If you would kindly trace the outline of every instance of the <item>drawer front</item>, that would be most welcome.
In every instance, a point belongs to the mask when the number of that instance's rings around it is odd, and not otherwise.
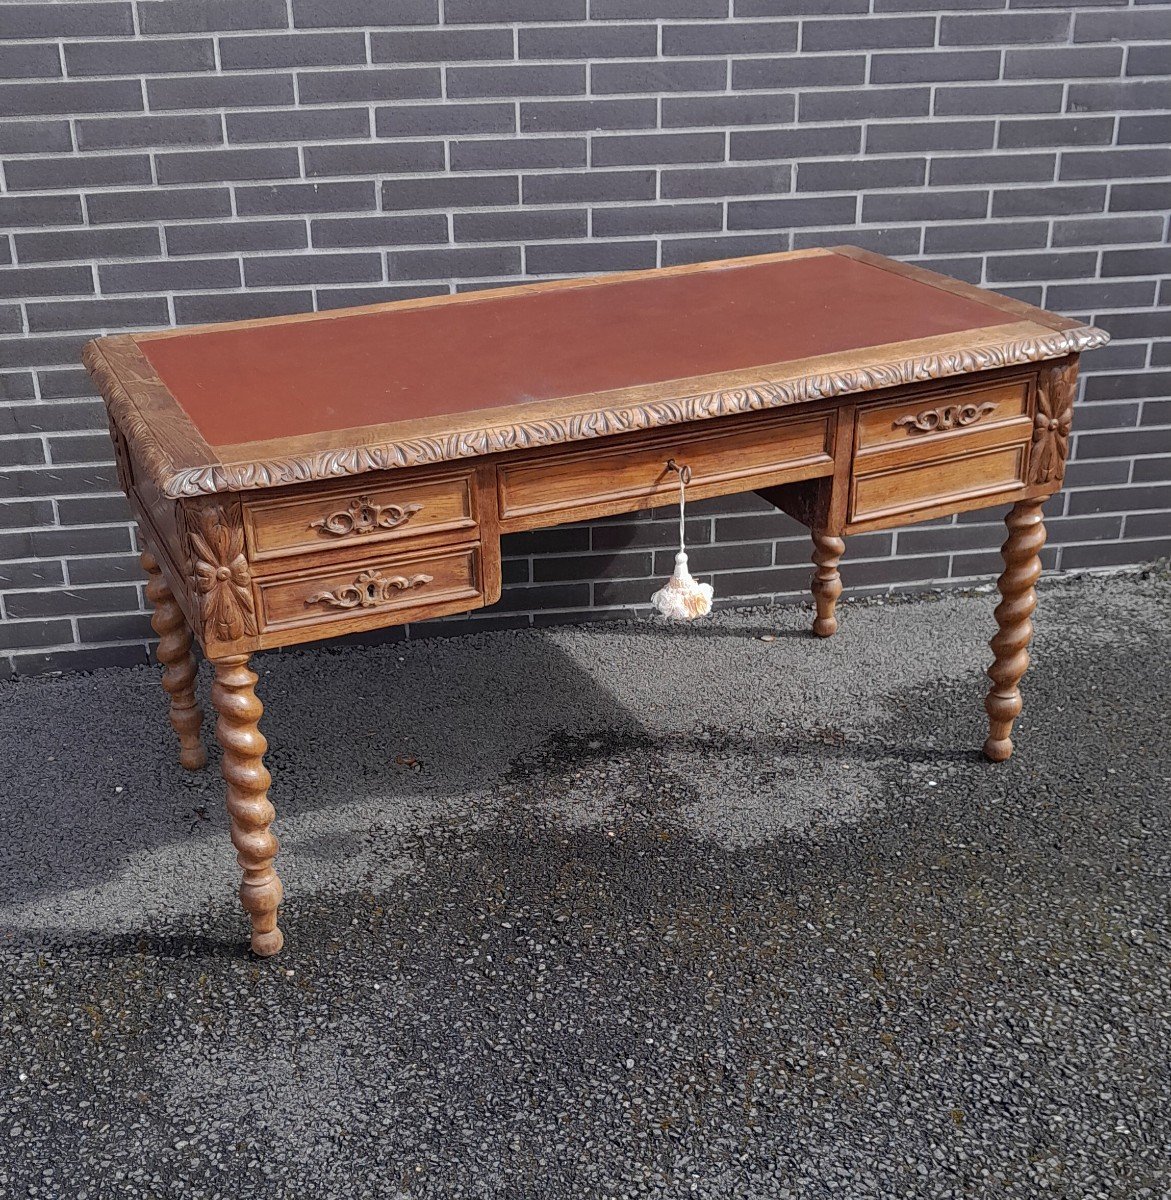
[[[1019,444],[971,452],[960,456],[894,468],[857,476],[851,487],[850,518],[853,522],[876,521],[928,509],[963,503],[976,497],[995,494],[1024,486],[1025,446]]]
[[[665,466],[669,458],[692,468],[689,495],[703,496],[832,473],[831,415],[825,413],[799,418],[754,420],[718,431],[681,431],[672,436],[657,435],[606,453],[597,448],[500,465],[498,472],[501,520],[518,528],[537,523],[536,518],[563,520],[671,503],[678,496],[678,476]],[[722,487],[736,480],[737,487]]]
[[[485,603],[483,569],[480,546],[473,544],[454,549],[390,557],[372,556],[358,563],[302,572],[287,577],[273,576],[254,581],[262,633],[311,624],[318,625],[393,614],[403,621],[433,614],[429,610],[458,602],[461,608],[472,609]]]
[[[372,477],[370,482],[356,480],[343,487],[328,485],[305,494],[245,501],[245,525],[251,561],[260,562],[300,553],[397,542],[424,534],[465,531],[460,536],[473,536],[477,526],[473,472],[466,472],[417,480]]]
[[[1028,411],[1030,379],[1017,379],[989,386],[949,392],[934,398],[908,397],[893,403],[860,408],[857,417],[857,447],[860,452],[893,445],[930,444],[945,442],[960,431],[987,427],[1026,416]]]

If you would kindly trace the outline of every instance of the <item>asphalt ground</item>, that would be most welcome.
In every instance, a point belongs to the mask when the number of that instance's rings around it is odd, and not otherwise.
[[[644,621],[264,655],[258,661],[282,851],[284,953],[268,962],[249,958],[217,767],[190,776],[178,767],[157,672],[144,667],[20,681],[0,687],[0,1192],[15,1197],[703,1197],[708,1198],[1047,1197],[1128,1199],[1171,1196],[1171,968],[1167,841],[1171,764],[1171,577],[1153,572],[1044,585],[1015,758],[996,766],[979,757],[993,596],[976,594],[842,605],[839,635],[820,643],[799,608],[725,612],[691,628]]]

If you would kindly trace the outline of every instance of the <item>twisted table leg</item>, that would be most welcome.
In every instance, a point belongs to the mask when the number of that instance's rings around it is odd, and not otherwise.
[[[843,590],[838,568],[845,546],[844,539],[813,529],[812,536],[814,549],[812,556],[816,569],[811,581],[811,587],[816,607],[816,616],[812,629],[814,634],[820,637],[828,637],[836,632],[838,625],[835,614],[836,603]]]
[[[193,636],[187,622],[162,574],[157,560],[148,550],[140,555],[140,562],[148,577],[146,594],[153,607],[151,625],[160,639],[155,653],[163,668],[162,684],[170,698],[170,721],[180,741],[179,762],[187,770],[198,770],[206,765],[207,755],[200,739],[202,712],[194,693],[197,664],[192,652]]]
[[[269,829],[276,813],[266,794],[272,778],[262,762],[267,743],[257,726],[263,710],[254,690],[258,676],[249,669],[247,654],[216,660],[212,700],[218,716],[216,731],[223,752],[221,769],[227,785],[227,807],[231,824],[231,836],[243,874],[239,895],[252,924],[251,944],[254,954],[268,957],[280,951],[284,938],[277,926],[277,911],[284,891],[273,865],[279,843]]]
[[[1013,744],[1010,736],[1014,720],[1023,710],[1019,683],[1029,663],[1028,647],[1033,634],[1032,616],[1037,604],[1035,585],[1041,573],[1040,552],[1046,540],[1041,499],[1019,501],[1006,516],[1008,537],[1001,549],[1006,568],[997,581],[1002,598],[994,613],[1000,631],[990,640],[995,659],[987,672],[993,684],[984,704],[990,720],[990,732],[983,748],[987,758],[994,762],[1006,761],[1012,754]]]

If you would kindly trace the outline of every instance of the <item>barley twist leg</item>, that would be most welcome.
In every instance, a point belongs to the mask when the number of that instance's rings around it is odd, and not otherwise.
[[[254,691],[258,676],[249,669],[247,654],[216,660],[212,700],[218,716],[216,732],[223,751],[222,770],[227,786],[227,805],[231,826],[231,836],[243,874],[239,897],[252,922],[251,945],[254,954],[266,957],[278,953],[284,938],[276,923],[283,888],[273,865],[279,845],[270,828],[276,814],[267,794],[272,779],[262,760],[268,743],[257,727],[263,708]]]
[[[838,624],[835,614],[836,603],[843,591],[838,567],[845,548],[844,539],[815,530],[812,532],[813,548],[812,560],[817,568],[810,583],[816,608],[816,616],[812,629],[814,634],[820,637],[829,637],[837,631]]]
[[[194,686],[198,666],[192,651],[193,635],[182,612],[162,574],[157,559],[148,551],[143,551],[139,561],[149,577],[145,592],[153,607],[151,624],[159,639],[156,655],[163,668],[162,684],[170,698],[170,720],[180,742],[179,761],[184,768],[194,771],[207,765],[207,753],[200,740],[202,712],[195,695]]]
[[[983,748],[987,758],[994,762],[1006,761],[1012,753],[1011,727],[1023,708],[1019,685],[1029,662],[1028,647],[1033,634],[1032,616],[1037,604],[1035,585],[1041,573],[1040,553],[1046,539],[1041,500],[1024,500],[1017,503],[1005,518],[1009,536],[1001,549],[1006,568],[997,581],[1002,598],[995,611],[999,631],[990,641],[995,660],[987,672],[993,683],[984,705],[990,720],[990,732]]]

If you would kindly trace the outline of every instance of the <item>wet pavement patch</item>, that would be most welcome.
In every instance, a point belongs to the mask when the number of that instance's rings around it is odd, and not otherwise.
[[[217,779],[176,769],[155,674],[135,669],[12,684],[0,703],[0,736],[15,750],[0,795],[0,1192],[14,1196],[745,1197],[1164,1197],[1170,1193],[1171,938],[1167,908],[1171,587],[1164,578],[1058,582],[1044,590],[1016,757],[997,767],[979,759],[989,596],[848,607],[830,644],[793,636],[808,616],[793,610],[722,614],[698,632],[631,625],[492,635],[363,651],[305,652],[261,659],[286,883],[286,952],[270,962],[247,957]]]

